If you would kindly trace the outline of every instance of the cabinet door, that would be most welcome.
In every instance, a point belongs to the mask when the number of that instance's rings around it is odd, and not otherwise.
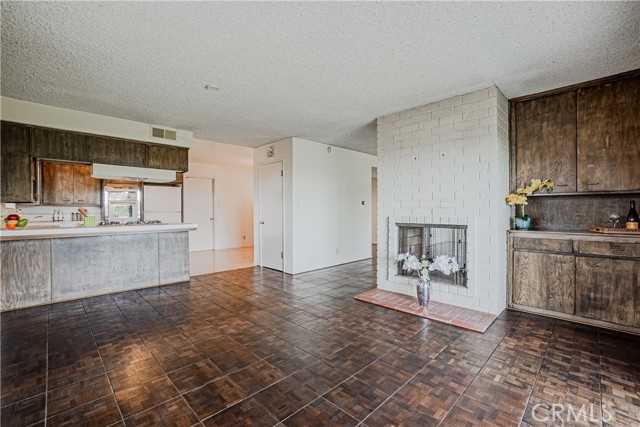
[[[101,181],[91,177],[91,165],[75,164],[74,167],[73,181],[74,205],[101,205]]]
[[[85,135],[50,129],[46,129],[34,128],[32,132],[32,152],[33,157],[46,159],[76,161],[90,161],[84,157],[84,151]]]
[[[180,147],[163,145],[147,145],[147,167],[161,169],[166,169],[184,172],[188,170],[188,149]]]
[[[575,292],[575,260],[574,256],[518,251],[514,251],[512,289],[513,303],[533,307],[570,314],[574,314]]]
[[[2,156],[17,156],[21,157],[26,156],[30,156],[30,136],[31,128],[27,126],[3,121],[0,126],[1,130],[1,134],[2,144],[0,144]]]
[[[582,316],[593,319],[601,320],[618,324],[640,326],[640,261],[600,258],[590,258],[578,257],[576,263],[576,314]]]
[[[0,162],[1,202],[20,202],[31,203],[33,200],[33,175],[32,171],[33,165],[32,159],[30,155],[30,128],[26,126],[7,122],[2,122],[0,128],[1,128],[0,143],[1,150],[0,154],[1,160]]]
[[[87,157],[92,162],[97,163],[119,165],[124,166],[145,167],[146,151],[146,144],[141,142],[122,140],[107,137],[87,136],[85,148],[88,152]]]
[[[42,163],[42,171],[43,191],[42,204],[49,205],[71,205],[74,200],[73,194],[74,176],[74,164],[63,162],[52,162],[46,161]]]
[[[518,103],[516,105],[516,182],[518,187],[528,184],[532,178],[543,179],[547,178],[555,182],[554,193],[576,192],[576,105],[575,90],[560,94]]]
[[[579,90],[577,103],[578,131],[578,191],[609,191],[640,190],[640,172],[638,168],[640,164],[640,86],[640,76],[634,77],[603,85]]]

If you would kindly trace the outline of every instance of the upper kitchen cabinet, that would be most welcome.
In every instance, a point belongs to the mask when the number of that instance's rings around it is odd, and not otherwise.
[[[543,179],[548,178],[556,183],[554,191],[558,193],[576,192],[576,95],[575,91],[568,92],[520,102],[515,105],[516,126],[515,131],[516,160],[516,187],[526,186],[533,178]]]
[[[579,89],[577,97],[577,110],[578,192],[603,191],[619,191],[640,190],[640,74],[636,76],[601,85]]]
[[[99,206],[101,202],[101,181],[91,177],[91,166],[86,164],[63,162],[44,161],[42,164],[42,178],[43,182],[42,186],[43,190],[42,201],[44,205],[92,206]]]
[[[32,143],[31,143],[32,157],[46,159],[64,160],[73,161],[89,161],[85,148],[85,135],[76,133],[44,128],[32,128]]]
[[[137,167],[145,167],[146,159],[146,145],[148,144],[143,143],[106,137],[87,135],[85,147],[86,153],[84,157],[89,161],[95,163],[108,164]]]
[[[159,145],[149,144],[147,147],[146,160],[147,158],[146,167],[158,169],[165,169],[183,172],[188,171],[188,149],[180,147],[165,145]]]
[[[26,126],[14,123],[6,122],[2,122],[0,127],[1,129],[1,166],[1,196],[0,198],[2,202],[15,202],[32,203],[34,200],[34,182],[33,163],[30,151],[30,145],[31,129]]]

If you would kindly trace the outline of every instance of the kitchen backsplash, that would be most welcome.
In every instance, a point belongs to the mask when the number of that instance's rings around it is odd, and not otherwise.
[[[525,211],[532,219],[532,229],[547,231],[588,231],[591,226],[612,226],[608,218],[611,213],[616,213],[622,217],[618,226],[624,227],[625,218],[629,210],[629,202],[633,200],[640,201],[640,193],[628,193],[626,194],[571,195],[534,196],[529,198],[529,205],[525,207]]]
[[[31,222],[49,222],[53,220],[53,212],[59,210],[63,215],[64,221],[71,221],[71,214],[77,212],[77,207],[65,206],[32,205],[27,205],[15,204],[16,208],[7,208],[7,204],[2,203],[0,207],[0,213],[2,217],[12,213],[16,213],[21,208],[23,215]],[[102,220],[102,207],[85,207],[91,216],[95,216],[98,221]]]

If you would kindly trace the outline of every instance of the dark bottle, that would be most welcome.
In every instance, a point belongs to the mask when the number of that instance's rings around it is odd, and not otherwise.
[[[628,214],[626,218],[626,228],[629,229],[638,229],[639,227],[639,220],[640,222],[639,216],[635,208],[635,201],[631,201],[630,204],[630,209]]]

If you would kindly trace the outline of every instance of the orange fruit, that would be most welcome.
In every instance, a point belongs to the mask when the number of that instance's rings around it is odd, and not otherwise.
[[[15,224],[8,224],[7,222],[6,227],[8,229],[16,229],[17,225]]]

